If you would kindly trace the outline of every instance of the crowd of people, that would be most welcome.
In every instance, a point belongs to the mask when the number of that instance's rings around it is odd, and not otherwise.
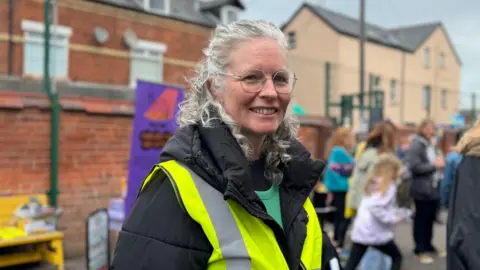
[[[446,252],[435,247],[432,242],[433,236],[433,227],[435,222],[443,222],[439,217],[440,208],[448,206],[456,169],[462,157],[450,147],[444,155],[438,144],[439,139],[437,135],[435,122],[430,119],[424,119],[413,134],[402,134],[392,122],[388,121],[379,122],[373,126],[365,140],[356,143],[353,130],[348,127],[340,127],[334,130],[327,144],[325,155],[327,166],[322,183],[332,196],[331,205],[336,209],[332,218],[333,228],[333,243],[341,257],[347,260],[345,270],[355,270],[365,256],[363,269],[401,269],[402,256],[395,242],[395,225],[404,221],[413,221],[412,233],[414,245],[413,251],[422,264],[432,264],[437,257],[446,257]],[[350,249],[345,246],[347,231],[351,226]],[[456,138],[457,142],[461,139],[462,132],[458,132]],[[372,262],[378,262],[375,267]],[[384,258],[374,260],[380,256]]]

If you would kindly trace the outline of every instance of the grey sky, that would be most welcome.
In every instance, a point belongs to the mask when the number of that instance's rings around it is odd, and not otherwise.
[[[478,92],[477,106],[480,106],[480,5],[480,1],[476,0],[401,0],[366,0],[366,21],[375,24],[386,27],[391,27],[437,21],[443,22],[455,47],[463,63],[460,89],[462,90],[461,107],[470,108],[470,92]],[[304,1],[298,0],[243,0],[248,9],[242,16],[249,19],[266,19],[280,25],[285,22]],[[355,18],[359,18],[359,0],[312,0],[308,2],[321,4],[327,8],[340,12]]]

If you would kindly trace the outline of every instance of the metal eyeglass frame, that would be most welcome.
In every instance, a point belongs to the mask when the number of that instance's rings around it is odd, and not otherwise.
[[[243,76],[241,75],[230,73],[220,72],[216,72],[216,74],[221,75],[229,76],[234,78],[238,80],[242,86],[242,88],[245,92],[250,93],[257,93],[261,92],[264,88],[268,79],[268,78],[264,71],[256,69],[250,71],[259,71],[263,73],[264,77],[264,79],[262,87],[257,91],[247,91],[243,85],[242,80]],[[275,91],[279,94],[291,94],[293,91],[295,87],[296,83],[298,79],[296,76],[295,72],[292,72],[293,76],[293,82],[291,90],[288,92],[278,92],[276,88],[274,82],[274,87]],[[274,77],[280,72],[289,72],[284,70],[280,70],[273,73],[270,79],[273,82]]]

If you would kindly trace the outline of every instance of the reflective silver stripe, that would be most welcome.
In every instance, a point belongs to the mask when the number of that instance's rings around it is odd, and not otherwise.
[[[227,202],[224,199],[223,194],[209,185],[198,175],[183,164],[177,163],[189,172],[192,178],[206,208],[218,239],[222,255],[226,262],[226,270],[242,270],[251,269],[251,259],[249,255],[243,238],[232,214]]]
[[[330,269],[333,270],[340,270],[340,266],[339,262],[337,258],[333,258],[329,261]]]

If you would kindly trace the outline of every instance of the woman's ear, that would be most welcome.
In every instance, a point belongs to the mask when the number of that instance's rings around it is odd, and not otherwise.
[[[218,101],[222,102],[223,98],[223,94],[222,96],[221,93],[216,91],[214,85],[214,79],[215,78],[211,77],[207,79],[206,85],[207,87],[210,92],[214,98]]]

